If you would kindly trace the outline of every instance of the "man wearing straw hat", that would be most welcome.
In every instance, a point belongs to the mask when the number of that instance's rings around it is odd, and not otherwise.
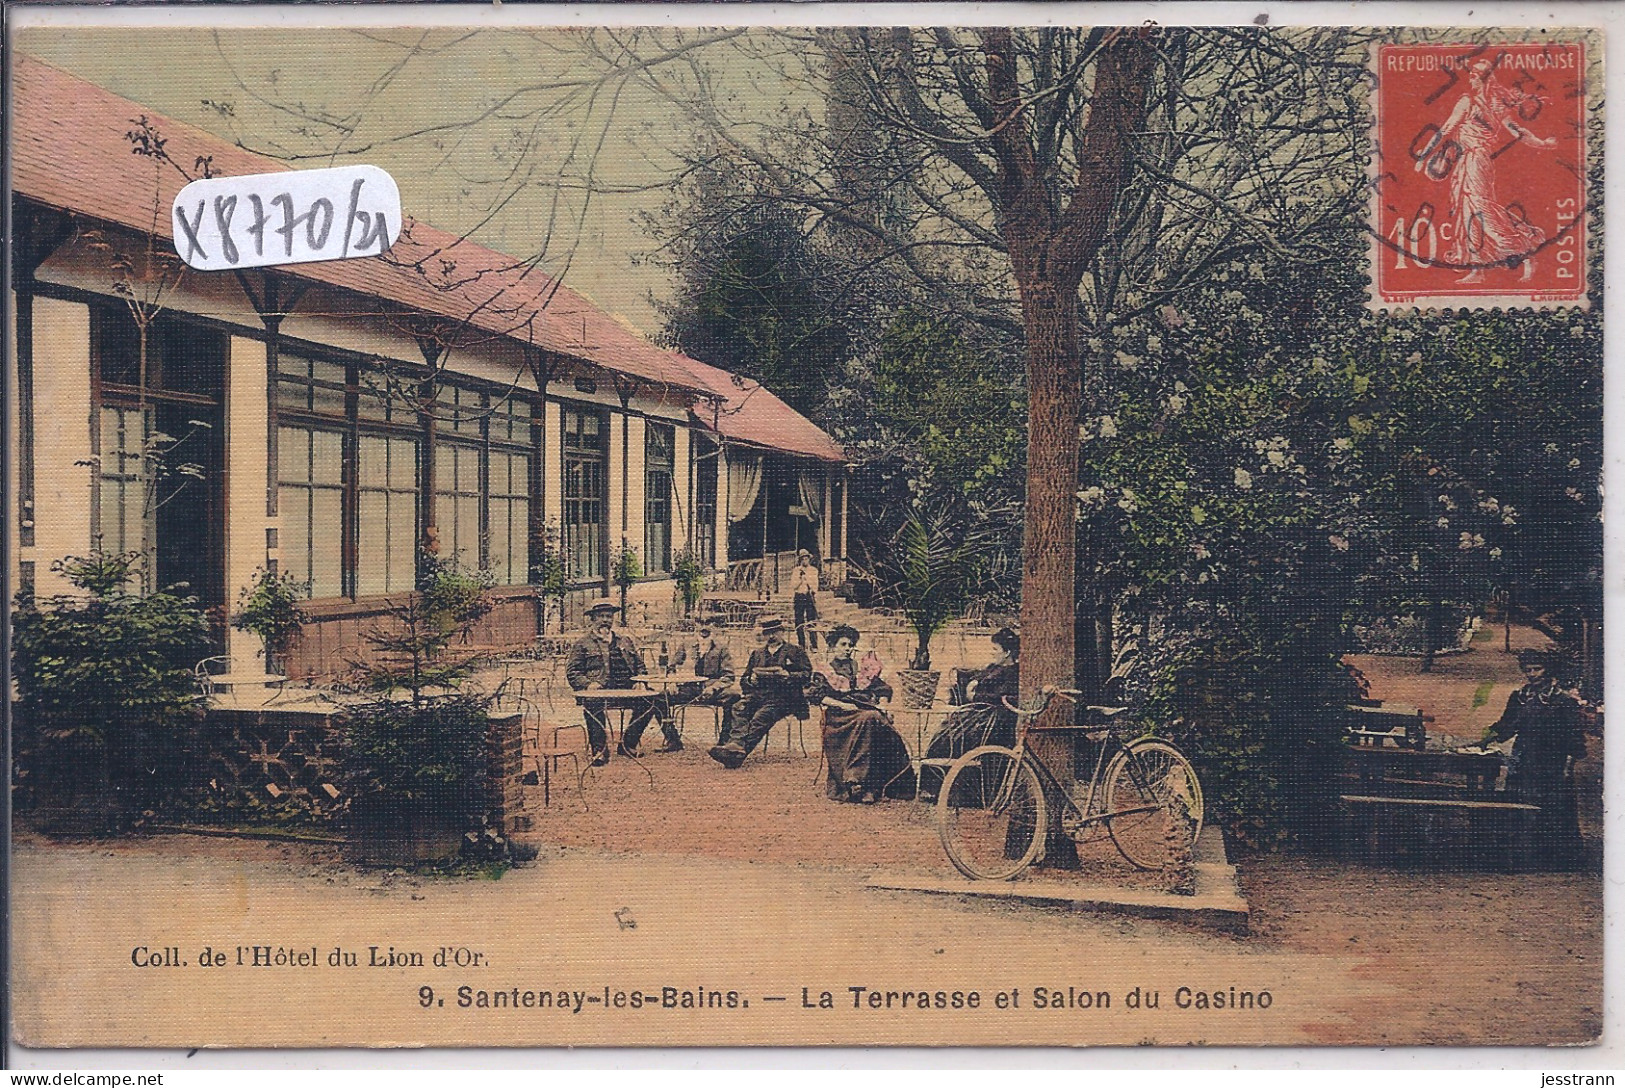
[[[615,633],[613,625],[619,607],[606,598],[596,601],[586,609],[588,631],[573,647],[565,669],[566,680],[574,691],[630,688],[634,677],[646,672],[641,654],[632,642]],[[584,702],[583,712],[593,754],[592,766],[603,766],[609,762],[608,731],[603,702]],[[640,702],[625,730],[620,748],[620,755],[636,759],[638,741],[655,713],[653,700]]]
[[[738,768],[778,721],[787,716],[806,718],[810,713],[805,691],[813,673],[811,663],[803,648],[784,642],[785,624],[781,617],[766,617],[758,627],[765,644],[752,652],[741,680],[744,697],[733,705],[727,741],[711,748],[708,755],[728,769]]]

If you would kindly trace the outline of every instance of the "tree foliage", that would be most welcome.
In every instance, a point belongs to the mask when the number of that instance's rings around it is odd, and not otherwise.
[[[813,419],[825,419],[828,390],[850,357],[856,336],[861,334],[862,317],[832,286],[828,275],[832,263],[785,208],[743,200],[731,215],[719,216],[718,194],[706,187],[688,195],[686,205],[668,209],[667,227],[675,227],[674,264],[681,278],[673,300],[666,308],[665,338],[672,346],[697,359],[763,384],[797,411]]]
[[[462,690],[475,664],[471,658],[450,653],[450,647],[492,609],[489,576],[462,568],[455,560],[422,555],[417,591],[389,608],[388,625],[375,628],[365,638],[380,654],[364,671],[371,699],[348,706],[341,719],[344,776],[349,788],[349,813],[366,834],[391,834],[402,824],[418,818],[460,828],[478,816],[487,796],[490,698]]]
[[[142,557],[137,553],[114,554],[99,549],[84,557],[68,557],[52,564],[81,593],[56,595],[41,601],[21,597],[13,618],[13,664],[20,721],[33,742],[42,777],[56,779],[47,789],[93,780],[99,773],[131,808],[157,803],[176,785],[203,702],[194,677],[194,666],[208,651],[208,624],[196,600],[178,586],[140,596],[130,587],[141,580]]]

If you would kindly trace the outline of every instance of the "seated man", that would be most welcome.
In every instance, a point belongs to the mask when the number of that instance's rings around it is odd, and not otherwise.
[[[573,647],[565,667],[565,676],[572,689],[578,692],[600,689],[625,689],[632,686],[633,679],[646,671],[641,654],[631,640],[614,633],[613,624],[618,608],[613,602],[603,598],[587,608],[588,631]],[[603,766],[609,762],[608,732],[604,702],[583,703],[583,712],[593,754],[591,766]],[[640,702],[624,732],[619,750],[621,755],[637,759],[637,743],[655,712],[654,698]],[[667,743],[676,737],[675,729],[667,724]]]
[[[777,722],[788,715],[806,719],[810,713],[805,691],[812,674],[811,663],[805,651],[784,641],[785,625],[781,617],[769,617],[762,620],[758,630],[765,643],[751,654],[740,685],[745,695],[733,705],[726,741],[710,748],[709,756],[730,770],[739,767]]]
[[[719,741],[727,741],[730,710],[740,697],[735,683],[736,675],[730,651],[726,645],[713,639],[713,624],[703,619],[697,627],[697,642],[690,647],[679,647],[672,660],[673,667],[680,667],[692,658],[694,676],[705,678],[705,683],[695,686],[685,685],[682,694],[662,699],[661,714],[663,721],[672,722],[677,704],[721,707]],[[683,744],[668,732],[666,746],[659,751],[680,751]]]

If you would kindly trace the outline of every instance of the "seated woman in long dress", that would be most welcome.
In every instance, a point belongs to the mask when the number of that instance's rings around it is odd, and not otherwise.
[[[967,703],[945,719],[928,744],[926,756],[932,759],[953,759],[973,748],[988,744],[1010,747],[1015,741],[1015,716],[1002,703],[1006,696],[1014,703],[1019,693],[1019,637],[1011,628],[1003,627],[990,637],[1000,652],[995,660],[979,672],[967,685]],[[920,794],[922,800],[929,800],[936,784],[922,779]]]
[[[914,792],[908,750],[878,702],[892,698],[893,690],[884,679],[881,663],[872,650],[856,661],[853,653],[860,634],[856,629],[842,624],[829,631],[827,642],[831,649],[829,660],[816,664],[807,697],[823,706],[823,746],[828,769],[827,792],[834,800],[873,804],[884,794],[907,797]]]

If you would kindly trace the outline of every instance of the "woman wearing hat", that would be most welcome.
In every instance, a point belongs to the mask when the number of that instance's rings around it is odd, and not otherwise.
[[[974,676],[966,686],[967,703],[945,719],[927,746],[927,759],[952,759],[975,747],[985,744],[1012,746],[1015,738],[1015,716],[1003,703],[1004,698],[1017,699],[1019,692],[1019,636],[1010,627],[1002,627],[990,637],[999,652],[996,659]],[[928,799],[934,792],[936,784],[922,779],[920,793],[921,799]]]
[[[893,690],[884,679],[881,663],[873,650],[857,660],[854,651],[860,635],[856,629],[843,624],[829,631],[830,658],[815,668],[809,695],[823,705],[823,749],[828,769],[827,792],[834,800],[874,804],[890,785],[903,797],[914,793],[907,749],[879,702],[892,698]]]
[[[797,565],[792,571],[791,582],[794,621],[798,645],[807,649],[810,640],[811,649],[818,650],[818,640],[816,629],[812,627],[819,619],[816,603],[816,595],[820,587],[819,572],[813,564],[810,550],[800,549],[797,556]]]
[[[1578,702],[1552,675],[1552,656],[1544,651],[1522,650],[1516,656],[1527,683],[1512,693],[1502,717],[1486,731],[1485,740],[1502,741],[1516,737],[1507,765],[1506,790],[1514,801],[1541,806],[1533,829],[1542,852],[1561,868],[1579,862],[1581,844],[1570,762],[1586,755]]]

